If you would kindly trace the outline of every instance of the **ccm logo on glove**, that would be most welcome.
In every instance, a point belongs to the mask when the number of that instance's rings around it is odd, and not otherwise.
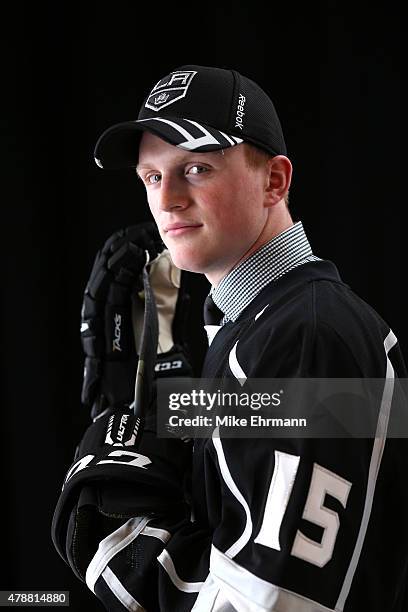
[[[123,465],[145,469],[152,461],[146,456],[129,449],[131,447],[135,448],[141,433],[141,419],[129,413],[116,413],[96,420],[88,429],[83,440],[83,445],[78,454],[84,455],[72,465],[67,474],[64,485],[75,475],[86,467],[94,467],[98,465],[108,464]],[[122,448],[111,451],[111,446]]]
[[[146,469],[148,465],[152,463],[148,457],[138,453],[122,449],[113,451],[108,454],[106,459],[100,460],[95,462],[94,465],[110,464],[110,463]],[[83,457],[75,463],[69,470],[64,483],[64,487],[71,478],[80,471],[89,466],[93,459],[95,459],[95,455],[90,454]],[[129,461],[119,460],[125,457],[132,457],[133,459]]]
[[[183,363],[182,361],[178,359],[178,360],[162,362],[156,364],[155,367],[155,371],[157,372],[170,370],[179,369],[183,367]]]

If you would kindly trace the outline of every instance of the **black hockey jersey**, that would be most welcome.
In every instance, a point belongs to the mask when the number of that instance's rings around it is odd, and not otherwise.
[[[374,310],[341,281],[335,266],[327,260],[303,264],[265,287],[238,318],[220,328],[209,348],[203,370],[203,378],[243,377],[252,378],[384,378],[384,391],[375,439],[272,439],[224,438],[215,430],[210,439],[197,439],[194,445],[192,483],[193,519],[166,517],[135,517],[103,539],[88,568],[87,583],[110,611],[143,610],[213,612],[351,612],[407,612],[405,594],[408,577],[408,489],[406,485],[408,446],[406,439],[387,439],[388,420],[393,407],[393,387],[395,379],[408,377],[396,336]],[[147,576],[143,582],[134,578],[139,574]]]

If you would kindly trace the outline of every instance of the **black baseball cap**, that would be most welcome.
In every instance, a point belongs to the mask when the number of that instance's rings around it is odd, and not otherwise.
[[[137,120],[123,122],[112,126],[102,133],[96,144],[94,153],[96,163],[102,168],[128,168],[137,166],[139,141],[143,131],[151,132],[171,144],[186,150],[205,152],[228,148],[244,142],[250,143],[273,155],[286,155],[286,147],[280,122],[271,99],[255,82],[233,70],[193,65],[186,65],[178,68],[157,82],[143,103]]]

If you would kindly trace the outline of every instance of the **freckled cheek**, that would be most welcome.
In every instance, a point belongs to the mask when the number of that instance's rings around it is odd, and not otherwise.
[[[226,203],[225,201],[218,207],[212,211],[212,217],[215,228],[219,230],[224,236],[227,241],[231,236],[237,236],[243,233],[245,234],[250,230],[252,223],[252,215],[247,205],[240,207],[238,202],[234,199]]]
[[[226,224],[231,224],[235,216],[235,198],[231,197],[232,193],[228,193],[229,187],[223,190],[217,190],[206,195],[206,198],[201,198],[200,207],[204,218],[212,225],[219,226],[223,226]]]
[[[149,208],[153,216],[156,217],[156,208],[154,200],[148,193],[146,193],[147,203],[148,201]]]
[[[150,211],[157,225],[159,225],[159,209],[155,202],[153,198],[149,197],[147,199]]]

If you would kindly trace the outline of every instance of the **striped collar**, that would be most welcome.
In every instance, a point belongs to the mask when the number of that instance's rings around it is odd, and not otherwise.
[[[215,304],[221,309],[224,314],[221,325],[229,321],[236,321],[240,314],[266,285],[282,276],[295,267],[311,261],[317,261],[321,259],[313,255],[310,245],[303,228],[302,222],[299,221],[269,241],[225,276],[217,287],[212,287],[210,293]]]

